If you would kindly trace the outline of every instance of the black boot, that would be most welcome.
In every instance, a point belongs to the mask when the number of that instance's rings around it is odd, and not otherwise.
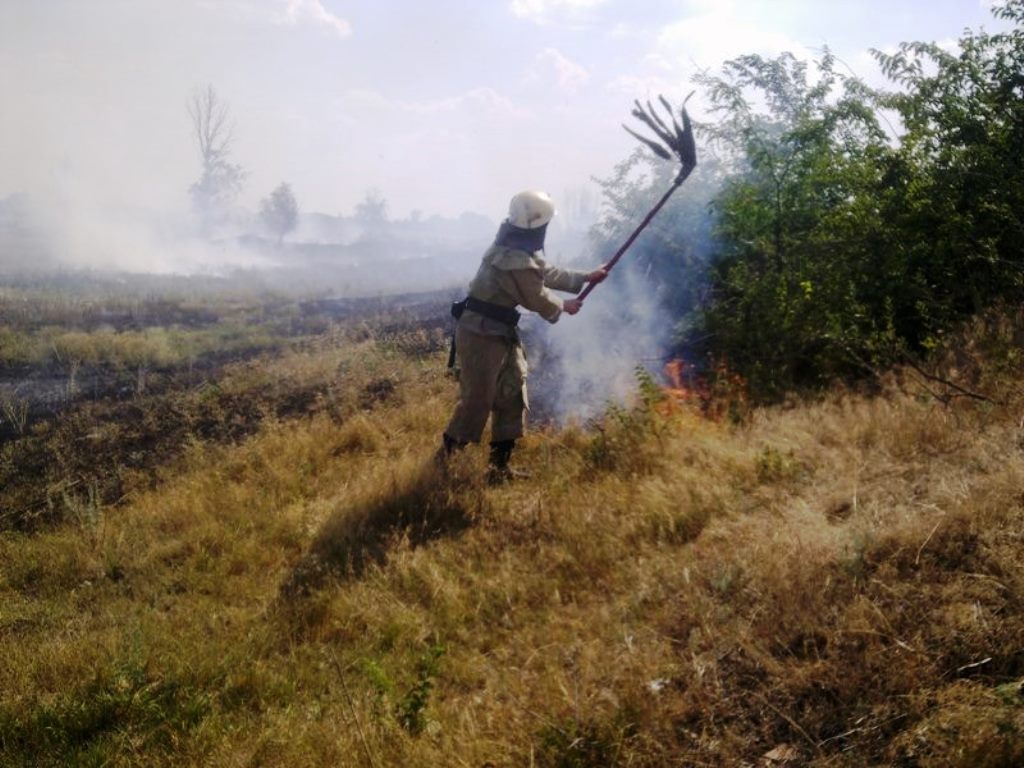
[[[515,470],[509,466],[510,457],[516,442],[513,438],[512,440],[497,441],[490,443],[490,456],[488,474],[488,482],[492,484],[501,484],[512,480],[528,477],[525,473]]]
[[[442,469],[447,469],[448,461],[454,453],[465,447],[467,443],[455,439],[444,433],[442,437],[442,444],[434,456],[434,460],[438,467]]]
[[[444,433],[442,437],[442,449],[445,456],[451,456],[454,452],[463,448],[467,445],[467,443],[453,438],[446,433]]]

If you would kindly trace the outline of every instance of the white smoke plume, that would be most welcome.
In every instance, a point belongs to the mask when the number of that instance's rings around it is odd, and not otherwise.
[[[525,325],[526,338],[532,339],[531,396],[537,418],[559,422],[574,420],[583,422],[603,414],[611,403],[621,404],[637,392],[639,368],[661,379],[667,360],[681,352],[686,342],[679,333],[680,327],[693,320],[705,291],[708,264],[714,249],[714,224],[710,204],[720,185],[718,165],[710,161],[693,174],[624,255],[605,282],[596,287],[576,316],[562,316],[554,326],[536,320]],[[637,188],[642,190],[613,214],[616,219],[613,235],[595,233],[589,255],[583,255],[574,266],[589,271],[606,261],[649,210],[649,205],[665,191],[670,180],[669,168],[655,165],[651,177]]]
[[[564,316],[542,334],[545,353],[538,365],[548,366],[548,370],[538,371],[544,407],[559,421],[573,420],[586,421],[602,414],[610,403],[621,403],[636,391],[638,365],[657,372],[663,364],[665,352],[671,341],[673,322],[667,311],[658,304],[650,277],[639,274],[634,270],[616,270],[607,284],[599,287],[587,299],[581,312],[574,316]]]

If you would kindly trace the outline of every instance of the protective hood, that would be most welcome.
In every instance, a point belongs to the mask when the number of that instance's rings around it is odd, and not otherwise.
[[[547,224],[531,229],[527,229],[515,226],[507,220],[501,224],[495,240],[495,245],[512,248],[532,253],[543,249],[546,232]]]

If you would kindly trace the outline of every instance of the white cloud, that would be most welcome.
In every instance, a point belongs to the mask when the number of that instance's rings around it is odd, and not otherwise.
[[[328,11],[320,0],[287,0],[287,6],[281,19],[284,24],[294,25],[306,21],[323,26],[330,29],[340,37],[345,38],[351,35],[351,26],[348,21]]]
[[[736,11],[736,0],[685,0],[684,5],[691,14],[709,13],[716,11],[732,14]]]
[[[635,36],[637,32],[635,28],[629,24],[622,22],[618,22],[611,27],[607,32],[607,37],[614,39],[622,39]]]
[[[206,13],[216,14],[242,22],[265,23],[295,27],[301,24],[309,24],[321,27],[332,32],[341,38],[347,38],[352,34],[351,24],[346,20],[329,11],[323,4],[323,0],[275,0],[269,13],[267,0],[195,0],[196,7]]]
[[[606,86],[610,92],[637,98],[652,98],[660,93],[671,99],[681,99],[691,90],[690,79],[697,71],[704,69],[717,70],[724,61],[748,53],[775,55],[787,50],[801,59],[812,59],[816,54],[799,42],[740,14],[736,4],[730,0],[689,0],[691,15],[663,27],[654,37],[647,52],[640,58],[640,66],[637,71],[623,73],[609,80]],[[700,107],[698,98],[690,107]]]
[[[577,91],[589,81],[590,75],[586,68],[570,59],[556,49],[548,47],[536,57],[539,70],[535,72],[531,79],[547,79],[547,72],[553,73],[554,82],[564,91],[572,93]]]
[[[662,53],[658,52],[653,52],[645,55],[642,60],[643,63],[653,69],[665,72],[671,71],[674,67],[672,61]]]
[[[682,83],[676,78],[666,78],[662,76],[645,76],[623,75],[611,79],[607,86],[608,90],[616,94],[626,96],[631,99],[637,98],[650,99],[658,95],[665,95],[670,98],[676,98],[686,83]]]
[[[603,4],[607,0],[512,0],[510,8],[515,16],[540,24],[544,24],[559,20],[576,20],[590,10]]]
[[[743,54],[756,53],[774,56],[788,50],[799,58],[813,58],[812,52],[799,42],[783,34],[770,30],[739,15],[731,4],[713,7],[706,12],[674,23],[664,28],[659,34],[652,54],[690,72],[697,68],[716,68],[724,61]]]
[[[444,114],[468,110],[474,115],[494,115],[506,117],[525,117],[528,113],[514,104],[511,100],[491,88],[478,87],[453,96],[427,101],[407,101],[389,98],[375,91],[359,89],[349,91],[350,97],[366,105],[380,109],[394,111],[423,116]]]
[[[689,16],[662,27],[654,36],[635,71],[622,73],[610,79],[606,87],[612,94],[647,100],[663,95],[674,103],[681,101],[692,90],[691,77],[703,68],[716,71],[724,61],[744,54],[755,53],[772,56],[788,50],[801,59],[812,59],[816,55],[800,42],[768,27],[759,20],[744,16],[732,0],[688,0]],[[705,94],[698,92],[688,106],[691,115],[699,115],[707,105],[704,101]]]

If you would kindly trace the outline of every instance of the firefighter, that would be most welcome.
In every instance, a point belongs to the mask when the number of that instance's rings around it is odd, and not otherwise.
[[[583,304],[578,298],[561,299],[550,290],[579,293],[587,282],[598,283],[608,275],[605,266],[590,272],[557,269],[546,264],[542,256],[547,226],[556,212],[551,198],[541,191],[524,191],[511,198],[508,218],[501,225],[494,243],[484,254],[480,268],[470,284],[467,299],[453,304],[452,313],[458,318],[450,366],[458,359],[459,399],[443,436],[442,457],[470,443],[479,442],[489,416],[491,420],[489,480],[500,483],[515,476],[508,463],[517,439],[523,435],[528,401],[526,386],[527,362],[517,329],[520,305],[554,324],[564,312],[574,316]]]

